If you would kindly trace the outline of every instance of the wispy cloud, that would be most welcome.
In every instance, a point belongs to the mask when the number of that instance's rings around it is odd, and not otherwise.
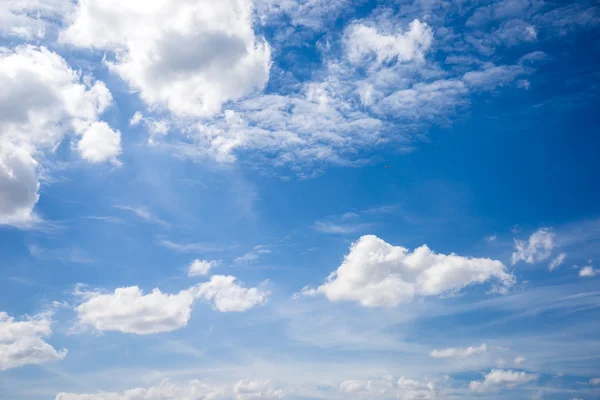
[[[83,250],[78,248],[56,249],[43,248],[37,245],[29,245],[28,248],[31,256],[39,259],[54,260],[62,262],[78,264],[90,264],[95,261]]]
[[[177,252],[186,253],[220,252],[225,251],[233,249],[237,247],[236,245],[220,245],[212,243],[197,242],[195,243],[179,243],[168,240],[159,240],[158,244],[166,248],[173,250]]]
[[[241,256],[234,259],[234,263],[241,263],[250,262],[254,261],[258,259],[263,255],[273,253],[266,245],[257,245],[249,252]]]
[[[361,231],[370,228],[374,224],[337,224],[333,222],[329,221],[317,221],[314,226],[314,229],[320,232],[334,234],[342,234],[353,233]]]
[[[170,227],[170,224],[164,220],[156,216],[144,207],[135,207],[119,205],[116,205],[115,208],[126,211],[129,211],[133,213],[141,219],[148,222],[153,223],[160,225],[164,227]]]

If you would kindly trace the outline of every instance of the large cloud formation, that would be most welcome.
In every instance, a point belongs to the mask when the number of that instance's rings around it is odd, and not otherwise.
[[[437,254],[424,245],[411,252],[404,247],[391,245],[373,235],[362,236],[352,247],[339,268],[330,275],[326,283],[316,289],[304,288],[303,293],[307,295],[325,294],[330,301],[354,301],[369,307],[392,307],[409,302],[416,296],[430,296],[459,291],[468,285],[482,283],[493,279],[499,281],[501,287],[508,287],[514,283],[514,278],[507,270],[503,263],[493,259],[463,257],[452,253],[451,255]]]
[[[248,0],[228,0],[215,2],[211,0],[188,0],[176,2],[165,0],[145,1],[139,0],[123,2],[116,0],[81,0],[69,19],[67,28],[61,33],[61,40],[77,46],[111,51],[115,59],[106,63],[108,67],[132,86],[149,105],[164,107],[179,116],[209,116],[220,111],[222,103],[232,100],[237,100],[257,89],[262,89],[268,80],[271,62],[270,48],[265,41],[255,37],[252,24],[252,2]]]

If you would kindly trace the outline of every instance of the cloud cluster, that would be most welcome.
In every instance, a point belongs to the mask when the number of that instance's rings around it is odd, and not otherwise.
[[[284,394],[282,390],[276,389],[272,383],[267,381],[242,380],[233,385],[218,385],[206,383],[198,380],[194,380],[187,382],[172,382],[164,379],[160,384],[147,388],[135,388],[121,393],[109,392],[101,392],[93,394],[61,393],[56,395],[55,400],[136,400],[140,399],[149,400],[197,400],[202,399],[211,400],[230,399],[241,400],[264,399],[281,399]]]
[[[324,294],[330,301],[354,301],[369,307],[392,307],[409,302],[416,296],[433,296],[451,292],[457,292],[467,286],[493,280],[498,281],[502,287],[512,286],[515,279],[501,262],[489,259],[464,257],[454,254],[447,255],[435,253],[424,245],[411,252],[404,247],[391,245],[373,235],[366,235],[353,244],[340,267],[329,276],[327,282],[316,289],[304,288],[302,294],[309,295]]]
[[[555,234],[547,228],[540,228],[530,236],[528,240],[524,241],[515,239],[515,250],[512,255],[512,263],[515,264],[520,261],[523,261],[530,264],[546,260],[550,257],[555,246]]]
[[[4,312],[0,312],[0,371],[32,364],[40,364],[64,359],[67,354],[67,350],[65,349],[58,351],[44,340],[44,338],[50,336],[52,332],[51,327],[51,318],[52,314],[48,312],[40,314],[18,321]]]
[[[83,76],[73,70],[62,57],[43,47],[22,46],[12,49],[0,48],[0,85],[3,89],[0,98],[0,224],[23,225],[33,224],[37,218],[33,211],[39,197],[39,158],[43,158],[44,152],[53,150],[70,132],[76,136],[75,149],[84,160],[93,163],[109,161],[118,163],[117,158],[120,153],[120,132],[114,130],[103,121],[99,120],[100,115],[112,104],[112,96],[104,84]]]
[[[190,277],[207,275],[210,271],[213,268],[219,264],[219,261],[211,260],[203,260],[195,259],[189,266],[187,272]]]
[[[75,308],[81,328],[90,326],[99,331],[116,331],[141,335],[153,334],[172,331],[185,327],[190,319],[193,306],[196,300],[202,300],[213,303],[215,309],[221,312],[241,312],[266,303],[270,292],[260,288],[245,288],[237,284],[235,277],[215,275],[208,281],[175,294],[164,294],[157,288],[147,295],[137,286],[118,288],[112,293],[107,293],[76,291],[85,300]]]
[[[432,400],[437,398],[438,391],[433,381],[427,381],[421,382],[402,377],[396,380],[390,377],[370,380],[349,380],[342,382],[339,386],[339,391],[345,394],[351,398],[371,398],[375,397],[388,398],[392,397],[402,400]]]

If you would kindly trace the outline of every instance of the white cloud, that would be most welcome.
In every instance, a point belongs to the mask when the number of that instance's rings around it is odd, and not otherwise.
[[[519,365],[525,362],[526,360],[526,358],[522,356],[517,356],[514,361],[515,363],[515,364]]]
[[[116,205],[115,208],[122,210],[133,212],[137,216],[142,219],[148,222],[154,223],[165,227],[169,227],[170,225],[169,223],[151,213],[149,210],[144,207],[135,207],[119,205]]]
[[[486,375],[483,381],[472,381],[469,386],[472,391],[477,392],[486,392],[498,388],[505,387],[512,388],[519,385],[538,380],[539,376],[538,374],[531,374],[523,371],[519,372],[508,370],[501,370],[493,369],[490,373]]]
[[[241,312],[266,303],[270,293],[260,288],[245,288],[237,284],[235,277],[214,275],[211,280],[181,291],[177,294],[164,294],[157,287],[150,294],[145,294],[137,286],[118,288],[112,293],[87,292],[76,289],[75,294],[83,298],[84,302],[75,307],[81,327],[91,326],[99,331],[116,331],[141,335],[153,334],[172,331],[185,327],[190,319],[193,306],[196,300],[201,299],[208,302],[214,302],[215,309],[221,312]]]
[[[139,91],[141,98],[150,106],[165,107],[178,116],[210,116],[219,112],[223,103],[241,98],[256,90],[262,89],[268,81],[271,61],[269,44],[255,37],[252,24],[252,2],[248,0],[226,0],[218,2],[210,0],[198,0],[174,3],[168,0],[142,1],[129,1],[125,4],[117,0],[89,0],[78,3],[77,10],[72,14],[69,26],[61,33],[61,40],[77,46],[108,50],[114,53],[115,61],[106,61],[110,69],[118,74],[133,88]]]
[[[119,131],[115,131],[109,127],[106,122],[93,122],[83,133],[81,138],[77,144],[77,148],[83,158],[87,161],[93,163],[98,163],[107,161],[111,161],[118,165],[117,157],[121,152],[121,135]]]
[[[483,344],[478,347],[456,348],[450,348],[438,350],[439,349],[434,349],[430,354],[431,357],[436,358],[467,358],[479,354],[487,352],[487,344]]]
[[[0,37],[3,36],[15,37],[27,40],[40,39],[46,36],[48,30],[53,28],[51,20],[58,18],[67,13],[72,8],[72,2],[68,0],[19,0],[17,1],[4,1],[0,2]]]
[[[50,336],[52,332],[51,327],[51,319],[52,313],[49,312],[40,314],[18,321],[4,312],[0,312],[0,371],[32,364],[40,364],[64,359],[67,354],[67,350],[58,351],[44,340],[44,338]]]
[[[269,291],[259,288],[245,288],[236,284],[236,278],[232,276],[224,276],[216,275],[211,277],[210,281],[199,285],[195,290],[196,296],[205,300],[214,302],[215,309],[221,312],[239,312],[248,310],[256,306],[265,304],[270,294]]]
[[[258,259],[263,255],[272,253],[273,252],[264,245],[257,245],[249,252],[241,256],[234,259],[234,263],[240,263],[256,261]]]
[[[598,378],[593,378],[590,380],[590,384],[593,385],[600,385],[600,377]]]
[[[391,245],[375,236],[370,235],[362,237],[350,247],[350,251],[338,269],[329,276],[327,282],[316,289],[303,288],[304,295],[324,294],[332,301],[355,301],[364,306],[375,307],[394,307],[401,303],[410,302],[414,296],[430,296],[459,291],[468,285],[485,282],[494,279],[499,281],[501,285],[506,287],[514,284],[514,278],[500,261],[482,258],[461,257],[455,254],[436,254],[424,245],[411,252],[404,247]]]
[[[489,242],[493,242],[497,240],[497,235],[493,235],[485,237],[485,240]]]
[[[136,388],[119,393],[113,392],[99,392],[94,394],[58,393],[54,400],[174,400],[210,400],[231,399],[242,400],[265,399],[279,399],[284,397],[283,390],[275,388],[273,384],[269,381],[242,380],[233,385],[213,384],[197,380],[193,380],[185,382],[175,382],[169,380],[165,380],[154,386],[146,388]]]
[[[337,224],[333,222],[329,221],[317,221],[314,226],[314,229],[320,232],[334,234],[344,234],[357,232],[365,229],[371,227],[371,224]]]
[[[195,299],[192,290],[184,290],[177,294],[164,294],[159,289],[155,289],[150,293],[145,295],[137,286],[118,288],[112,293],[107,294],[95,293],[88,293],[86,301],[75,308],[81,327],[90,326],[99,331],[115,331],[143,335],[172,331],[186,326],[190,318],[193,304]]]
[[[237,400],[269,399],[279,399],[284,397],[284,391],[280,389],[276,389],[270,381],[241,380],[234,385],[234,392]]]
[[[0,96],[0,193],[0,224],[6,224],[26,226],[38,220],[33,211],[39,197],[39,166],[36,160],[41,160],[43,151],[52,151],[70,132],[80,137],[77,147],[83,159],[93,162],[109,160],[116,162],[116,157],[120,152],[120,134],[112,130],[106,123],[99,121],[99,116],[112,102],[111,94],[102,82],[94,82],[88,77],[83,77],[69,67],[64,59],[43,47],[21,46],[12,49],[0,48],[0,85],[2,89]]]
[[[499,86],[504,86],[513,81],[520,75],[525,74],[525,69],[519,65],[503,65],[499,66],[489,65],[485,69],[478,71],[472,71],[465,73],[462,79],[470,86],[475,89],[486,90],[492,90]]]
[[[207,275],[210,271],[210,270],[216,266],[220,263],[219,261],[211,260],[212,261],[195,259],[189,266],[187,272],[190,277]]]
[[[407,32],[398,31],[389,33],[379,33],[375,27],[368,26],[358,23],[352,25],[346,29],[344,40],[348,58],[352,64],[360,64],[364,62],[366,58],[373,57],[376,64],[380,64],[396,60],[400,62],[404,62],[423,59],[425,52],[431,47],[433,40],[433,34],[431,29],[427,24],[415,19],[409,24],[409,28]]]
[[[157,243],[160,245],[171,250],[182,253],[192,253],[215,252],[219,252],[227,250],[234,248],[234,246],[224,246],[208,243],[178,243],[168,240],[161,240]]]
[[[540,228],[530,236],[529,241],[523,241],[515,239],[515,250],[512,255],[512,262],[515,264],[520,261],[524,261],[530,264],[545,260],[549,258],[555,246],[555,234],[547,228]]]
[[[549,270],[552,271],[559,267],[559,266],[563,264],[567,257],[567,255],[566,253],[562,253],[552,260],[552,261],[549,265]]]
[[[599,272],[591,266],[584,266],[586,267],[581,267],[579,274],[580,277],[593,277]]]
[[[393,396],[398,399],[403,400],[431,400],[437,398],[437,390],[435,384],[431,381],[421,382],[402,377],[397,380],[391,377],[384,377],[386,378],[367,380],[346,380],[339,384],[339,391],[348,395],[352,398],[372,398],[376,397],[387,398]]]

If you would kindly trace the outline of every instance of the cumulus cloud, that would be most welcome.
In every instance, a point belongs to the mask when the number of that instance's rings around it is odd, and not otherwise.
[[[210,271],[210,270],[216,266],[220,263],[219,261],[211,260],[212,261],[195,259],[189,266],[187,272],[190,277],[207,275]]]
[[[593,385],[600,385],[600,377],[598,378],[593,378],[590,380],[590,384]]]
[[[467,358],[479,354],[487,352],[487,344],[483,344],[480,346],[476,347],[458,348],[434,349],[430,354],[431,357],[436,358]]]
[[[391,377],[386,378],[367,380],[347,380],[340,383],[339,387],[339,391],[353,398],[373,398],[373,396],[386,398],[393,396],[398,399],[403,400],[431,400],[436,398],[438,391],[433,381],[427,381],[421,382],[402,377],[397,380]]]
[[[81,327],[91,326],[99,331],[116,331],[141,335],[153,334],[172,331],[185,327],[189,321],[194,303],[199,299],[214,303],[215,309],[221,312],[239,312],[248,310],[266,302],[270,293],[260,288],[244,288],[236,283],[236,278],[231,276],[221,276],[215,275],[211,280],[182,291],[176,294],[164,294],[157,288],[147,295],[137,286],[118,288],[112,293],[105,293],[79,291],[75,294],[82,296],[85,301],[75,307]]]
[[[221,312],[238,312],[245,311],[254,307],[265,304],[270,294],[270,292],[261,288],[245,288],[236,284],[236,278],[232,276],[224,276],[216,275],[211,277],[211,280],[200,285],[194,290],[197,297],[214,303],[215,309]]]
[[[112,104],[112,96],[104,84],[83,76],[71,69],[63,58],[43,47],[20,46],[13,49],[0,48],[0,85],[2,89],[0,96],[0,189],[0,224],[27,225],[38,220],[33,211],[39,197],[39,156],[42,152],[52,150],[71,132],[77,140],[76,148],[83,159],[92,162],[115,161],[120,152],[120,134],[98,119],[101,113]]]
[[[340,267],[329,276],[327,282],[316,289],[304,288],[302,294],[309,295],[324,294],[330,301],[354,301],[369,307],[394,307],[401,303],[409,302],[416,296],[430,296],[459,291],[469,285],[495,280],[505,287],[512,285],[515,279],[501,262],[492,259],[463,257],[453,253],[449,255],[437,254],[424,245],[411,252],[406,248],[389,244],[375,236],[369,235],[362,237],[353,244]]]
[[[58,351],[43,339],[52,335],[51,322],[52,313],[48,312],[25,318],[21,320],[16,320],[4,312],[0,312],[0,371],[32,364],[41,364],[64,359],[67,354],[67,350],[65,349]]]
[[[375,27],[365,25],[361,23],[357,23],[352,25],[346,29],[344,41],[347,49],[347,57],[354,64],[363,63],[366,58],[374,57],[375,63],[379,64],[395,60],[403,62],[423,59],[425,52],[431,47],[433,40],[433,34],[431,29],[427,24],[415,19],[409,25],[407,32],[379,33]]]
[[[72,8],[72,2],[68,0],[21,0],[17,1],[4,1],[0,2],[0,36],[14,37],[26,40],[31,40],[44,38],[47,34],[49,29],[53,29],[52,21],[60,18]]]
[[[585,267],[581,267],[579,271],[579,276],[582,277],[592,277],[596,276],[599,271],[595,269],[591,266],[583,266]]]
[[[515,250],[512,255],[512,263],[515,264],[520,261],[522,261],[531,264],[548,259],[550,257],[555,246],[555,235],[549,228],[540,228],[529,237],[528,241],[524,241],[515,239]]]
[[[567,257],[567,255],[566,253],[562,253],[552,260],[552,261],[549,265],[549,270],[552,271],[559,267],[559,266],[563,264]]]
[[[149,105],[164,107],[177,116],[210,116],[219,112],[223,103],[241,98],[256,90],[262,89],[268,80],[271,62],[269,45],[263,40],[255,36],[252,24],[252,2],[248,0],[229,0],[217,2],[210,0],[198,0],[174,3],[167,0],[147,1],[129,1],[125,4],[116,0],[92,0],[79,2],[77,8],[71,16],[67,28],[61,33],[61,40],[74,45],[111,51],[116,58],[112,61],[107,61],[107,65],[140,94],[141,98]]]
[[[100,392],[93,394],[59,393],[54,400],[136,400],[140,399],[149,400],[197,400],[204,399],[208,400],[231,399],[241,400],[264,399],[276,399],[283,398],[284,392],[280,389],[276,389],[270,381],[261,381],[245,380],[239,381],[233,385],[212,384],[197,380],[193,380],[186,382],[175,382],[164,380],[157,385],[147,388],[136,388],[119,393],[113,392]]]
[[[520,372],[509,370],[501,370],[493,369],[490,373],[485,376],[483,381],[472,381],[469,386],[472,391],[477,392],[488,392],[488,391],[504,387],[510,388],[530,382],[538,380],[539,376],[538,374],[533,374],[521,371]]]

